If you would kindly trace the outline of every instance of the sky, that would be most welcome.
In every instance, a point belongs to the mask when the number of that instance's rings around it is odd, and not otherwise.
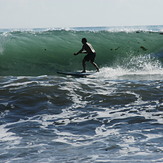
[[[152,25],[163,25],[163,0],[0,0],[0,28],[46,28],[69,27],[90,27],[112,26],[129,26]]]

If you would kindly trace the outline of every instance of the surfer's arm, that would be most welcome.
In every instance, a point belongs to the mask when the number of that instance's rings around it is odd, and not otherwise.
[[[76,53],[74,53],[74,55],[78,55],[79,53],[83,53],[84,49],[83,46],[81,50],[80,50]]]

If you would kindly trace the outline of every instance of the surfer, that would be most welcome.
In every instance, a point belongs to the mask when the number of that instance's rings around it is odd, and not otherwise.
[[[82,38],[82,43],[83,45],[81,50],[80,50],[76,53],[74,53],[74,55],[78,55],[80,53],[85,53],[87,54],[83,59],[82,61],[83,69],[82,73],[86,72],[86,62],[90,61],[91,64],[96,68],[97,72],[99,72],[99,68],[95,62],[94,62],[96,55],[96,53],[94,49],[90,43],[88,43],[86,38]]]

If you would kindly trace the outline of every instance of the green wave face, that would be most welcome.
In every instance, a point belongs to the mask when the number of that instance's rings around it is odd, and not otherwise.
[[[74,56],[73,53],[81,49],[82,45],[81,40],[84,36],[92,44],[97,54],[96,59],[96,63],[101,67],[121,67],[127,69],[135,70],[139,69],[139,70],[143,69],[149,65],[149,67],[152,65],[159,68],[162,68],[163,58],[163,36],[158,32],[135,32],[120,32],[98,31],[78,31],[68,30],[70,31],[62,30],[51,30],[47,31],[40,31],[35,32],[27,31],[3,32],[0,33],[0,76],[11,75],[23,75],[21,76],[30,75],[53,75],[56,71],[61,70],[77,71],[82,69],[81,62],[85,54],[79,54],[78,56]],[[94,69],[89,63],[86,69]]]

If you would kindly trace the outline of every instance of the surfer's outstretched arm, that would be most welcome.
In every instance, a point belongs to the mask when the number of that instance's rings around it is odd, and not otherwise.
[[[82,49],[80,50],[76,53],[73,54],[75,55],[79,55],[77,54],[82,53]]]
[[[74,53],[74,55],[78,55],[79,53],[83,53],[84,49],[84,47],[81,47],[83,48],[76,53]]]

